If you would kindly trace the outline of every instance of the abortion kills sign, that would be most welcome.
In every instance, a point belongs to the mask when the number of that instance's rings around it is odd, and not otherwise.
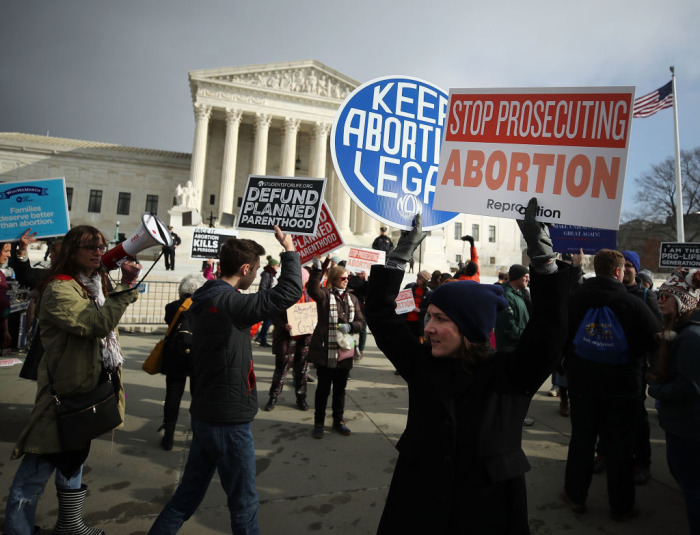
[[[441,141],[445,120],[447,96],[441,89],[425,81],[406,76],[376,78],[362,85],[349,95],[336,114],[331,133],[331,153],[336,171],[346,191],[363,210],[375,218],[389,225],[409,231],[416,213],[422,213],[423,230],[436,229],[447,224],[459,214],[433,210],[433,198],[438,169]]]
[[[197,228],[193,229],[192,244],[190,254],[190,259],[218,259],[221,247],[229,237],[237,237],[238,233],[232,230],[213,228]]]
[[[313,178],[261,176],[250,175],[248,180],[241,207],[237,228],[255,231],[274,232],[273,225],[279,226],[282,232],[297,235],[313,236],[316,232],[325,186],[325,178]]]
[[[601,87],[594,88],[462,89],[451,89],[434,204],[435,208],[521,220],[530,197],[537,196],[539,206],[538,221],[618,230],[634,97],[634,87]]]

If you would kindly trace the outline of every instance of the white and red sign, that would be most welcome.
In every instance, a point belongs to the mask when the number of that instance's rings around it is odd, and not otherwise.
[[[410,288],[399,291],[396,300],[396,314],[406,314],[412,312],[415,308],[415,303],[412,290]]]
[[[321,256],[343,246],[344,242],[332,214],[325,201],[323,201],[320,212],[318,225],[316,233],[312,236],[303,236],[295,235],[292,237],[295,249],[300,255],[301,264],[303,265],[309,262],[316,256]]]
[[[356,273],[363,272],[369,275],[371,266],[375,264],[385,264],[385,251],[370,249],[350,248],[346,268],[351,273]]]
[[[447,117],[433,207],[438,209],[521,220],[529,199],[536,195],[539,204],[538,221],[618,230],[634,98],[634,87],[598,87],[590,88],[464,89],[454,89],[450,91]]]

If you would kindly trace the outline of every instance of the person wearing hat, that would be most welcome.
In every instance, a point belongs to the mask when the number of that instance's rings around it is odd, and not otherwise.
[[[649,290],[653,290],[654,284],[653,279],[653,275],[651,271],[647,269],[643,269],[637,274],[640,282],[643,287]]]
[[[162,250],[164,258],[165,266],[166,270],[174,270],[175,266],[175,249],[181,244],[181,240],[179,236],[174,232],[172,226],[168,226],[168,229],[171,235],[172,239],[172,245],[170,246],[166,245],[162,246]]]
[[[400,238],[396,248],[387,255],[386,266],[372,266],[366,307],[368,322],[377,344],[407,383],[409,392],[407,426],[397,445],[399,455],[378,530],[379,534],[410,533],[529,533],[525,478],[529,465],[521,447],[522,423],[533,395],[551,372],[564,344],[569,277],[568,267],[555,261],[546,227],[535,220],[537,201],[532,199],[520,224],[532,263],[533,313],[519,345],[511,352],[495,351],[488,342],[488,336],[496,321],[497,313],[508,306],[501,286],[459,280],[439,287],[429,297],[425,345],[418,342],[402,319],[395,314],[395,303],[406,264],[424,237],[418,214],[413,229]]]
[[[660,334],[660,358],[654,373],[647,373],[648,393],[657,400],[659,421],[666,434],[666,455],[670,472],[677,481],[684,494],[690,530],[692,534],[700,533],[700,438],[700,360],[697,355],[700,350],[700,312],[698,308],[700,297],[700,269],[680,269],[673,273],[659,288],[659,303],[664,321],[663,330]]]
[[[431,291],[428,287],[427,284],[431,277],[430,272],[423,270],[418,273],[416,282],[407,284],[404,289],[411,289],[415,305],[414,309],[405,316],[405,320],[412,334],[418,339],[422,339],[425,317],[428,305],[429,296],[431,295]]]
[[[529,283],[530,277],[528,268],[519,264],[514,264],[508,270],[508,281],[502,285],[508,305],[503,311],[498,314],[495,328],[496,346],[498,350],[511,351],[516,347],[529,320],[529,313],[524,294]]]
[[[391,251],[395,247],[392,241],[387,235],[387,227],[383,226],[380,229],[380,235],[374,240],[372,245],[372,249],[379,250],[387,252]]]

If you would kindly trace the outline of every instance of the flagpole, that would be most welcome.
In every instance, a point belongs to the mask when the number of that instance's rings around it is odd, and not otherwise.
[[[683,206],[683,196],[681,176],[680,157],[680,150],[678,116],[677,101],[676,80],[674,66],[670,66],[670,70],[672,74],[672,89],[674,117],[675,151],[675,178],[677,194],[676,220],[677,228],[677,242],[681,243],[685,242],[684,229]]]

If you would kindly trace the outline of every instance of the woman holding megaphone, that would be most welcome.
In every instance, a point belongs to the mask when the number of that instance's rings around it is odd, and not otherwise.
[[[87,489],[82,483],[82,469],[90,448],[90,440],[79,446],[66,446],[60,435],[57,414],[57,398],[66,399],[93,391],[104,376],[103,370],[119,376],[123,360],[116,331],[117,326],[128,305],[137,300],[138,292],[130,291],[137,278],[141,266],[129,260],[122,263],[122,279],[110,295],[106,273],[100,266],[107,242],[103,234],[93,226],[81,225],[69,231],[63,239],[61,249],[46,278],[39,286],[38,316],[44,355],[39,364],[36,401],[29,422],[22,432],[11,457],[15,459],[24,456],[12,483],[6,508],[5,534],[33,534],[37,502],[54,470],[59,506],[58,518],[53,534],[99,534],[101,530],[86,527],[82,519],[82,508]],[[119,388],[119,411],[123,418],[124,392]]]

